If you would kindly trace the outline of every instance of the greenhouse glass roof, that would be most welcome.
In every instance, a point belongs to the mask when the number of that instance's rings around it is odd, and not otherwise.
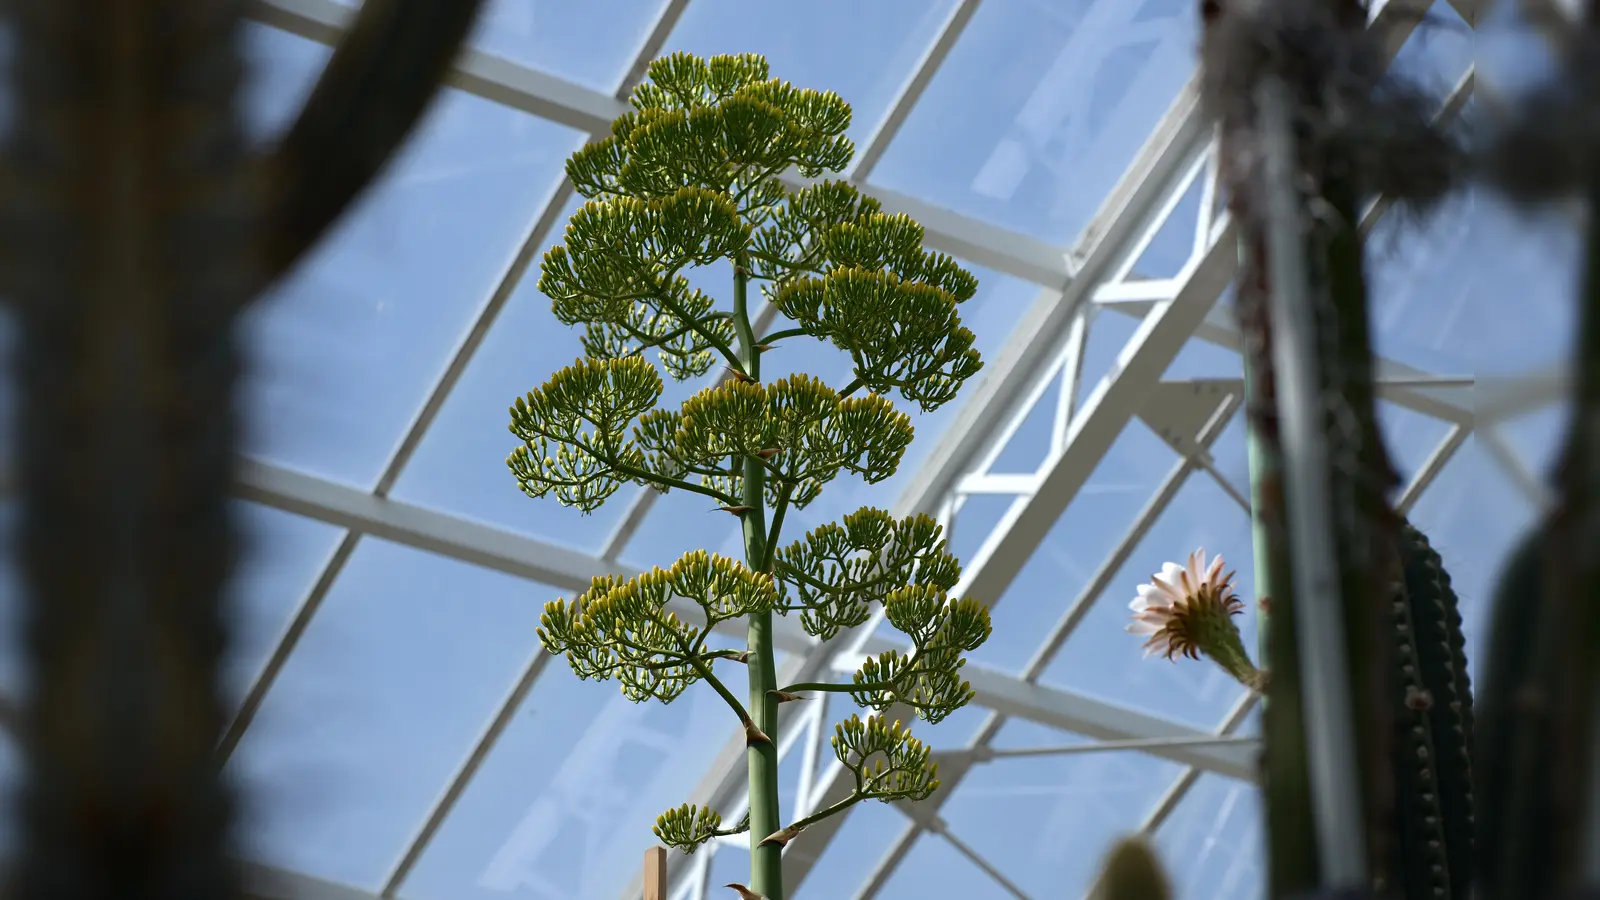
[[[240,509],[254,546],[236,589],[243,631],[228,672],[238,716],[224,741],[231,771],[251,793],[257,893],[273,900],[635,900],[655,815],[688,800],[739,815],[743,742],[712,693],[691,691],[670,706],[628,703],[611,682],[581,682],[533,636],[544,602],[586,588],[592,576],[667,564],[689,548],[734,552],[734,532],[692,495],[620,494],[591,516],[521,495],[506,469],[508,403],[581,353],[536,287],[539,259],[578,204],[561,168],[570,153],[608,127],[648,60],[673,51],[765,54],[778,78],[839,93],[855,107],[853,183],[927,226],[929,246],[962,259],[982,280],[962,314],[987,364],[958,402],[914,419],[918,437],[896,477],[872,487],[845,478],[795,518],[791,535],[867,504],[936,516],[951,529],[967,593],[993,602],[994,635],[965,670],[978,699],[942,725],[916,729],[940,755],[945,787],[914,807],[864,804],[805,833],[785,857],[791,895],[802,900],[1067,897],[1086,893],[1109,841],[1132,830],[1153,834],[1185,900],[1238,900],[1261,895],[1261,835],[1252,770],[1254,711],[1243,690],[1211,666],[1146,660],[1123,627],[1135,585],[1199,545],[1230,557],[1253,598],[1238,336],[1225,301],[1236,262],[1230,223],[1216,201],[1212,133],[1198,113],[1193,81],[1198,24],[1192,0],[759,0],[495,0],[446,92],[373,192],[247,323],[253,364]],[[1380,218],[1371,243],[1385,423],[1408,484],[1399,500],[1442,552],[1466,607],[1472,639],[1500,558],[1545,500],[1542,475],[1556,437],[1577,245],[1570,218],[1530,218],[1471,194],[1422,224]],[[1510,10],[1437,3],[1423,20],[1397,2],[1373,10],[1401,65],[1437,88],[1444,115],[1484,113],[1549,64],[1543,43]],[[250,127],[266,143],[286,127],[349,21],[354,0],[254,0]],[[845,787],[825,742],[850,703],[815,702],[786,721],[783,807],[813,810]],[[876,622],[824,645],[779,619],[780,672],[825,672],[897,640]],[[719,896],[748,870],[748,851],[736,840],[670,859],[674,900]],[[849,366],[835,351],[796,347],[767,365],[834,377]],[[669,384],[668,402],[698,387]],[[14,653],[0,675],[15,684]]]

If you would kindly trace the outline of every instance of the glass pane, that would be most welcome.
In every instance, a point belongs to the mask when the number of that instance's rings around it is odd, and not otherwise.
[[[1247,437],[1247,415],[1242,407],[1235,412],[1211,447],[1211,452],[1214,466],[1223,479],[1248,499],[1250,491],[1249,460]],[[1214,477],[1206,474],[1201,477]],[[1241,557],[1241,563],[1246,561]]]
[[[646,848],[657,842],[650,829],[659,813],[684,803],[735,731],[735,719],[713,690],[697,684],[671,704],[631,702],[619,694],[617,684],[579,681],[563,659],[551,660],[525,702],[406,883],[403,896],[417,900],[618,898],[638,872]]]
[[[1378,401],[1379,424],[1392,461],[1400,477],[1401,491],[1415,477],[1451,431],[1450,424],[1390,402]]]
[[[963,394],[929,414],[897,397],[896,406],[910,416],[917,433],[895,476],[875,485],[866,485],[860,478],[846,473],[827,486],[814,502],[802,510],[789,510],[779,542],[787,544],[818,525],[835,520],[866,505],[891,508],[935,445],[961,404],[983,376],[981,372],[965,386]],[[686,551],[699,548],[741,558],[738,528],[725,513],[717,512],[714,501],[701,495],[676,491],[659,498],[622,556],[625,561],[644,567],[669,564]],[[962,323],[976,334],[975,346],[985,359],[992,358],[1010,337],[1018,321],[1038,293],[1035,286],[969,265],[981,281],[979,293],[961,306]],[[768,382],[794,374],[809,374],[841,387],[850,380],[851,361],[842,351],[809,337],[801,337],[782,343],[763,357],[762,379]],[[726,296],[725,282],[710,281],[715,294]],[[774,329],[792,327],[780,318]]]
[[[1497,430],[1512,447],[1530,474],[1543,485],[1553,469],[1559,452],[1566,440],[1570,421],[1571,403],[1567,401],[1530,412],[1496,424]]]
[[[718,889],[730,883],[748,884],[750,880],[750,854],[746,848],[737,844],[719,846],[711,860],[706,880],[711,889],[707,892],[707,896],[714,896]],[[735,896],[732,891],[722,891],[725,897]]]
[[[250,793],[256,825],[249,844],[250,854],[264,863],[376,891],[446,783],[527,663],[544,601],[558,595],[558,590],[367,537],[359,544],[277,680],[230,765]]]
[[[281,137],[297,117],[332,53],[331,48],[292,36],[278,29],[254,23],[246,23],[241,50],[247,61],[249,74],[240,101],[243,107],[246,132],[257,144],[266,144]]]
[[[1473,36],[1478,76],[1485,79],[1486,85],[1499,96],[1511,98],[1516,93],[1535,85],[1555,71],[1556,63],[1550,40],[1540,30],[1544,23],[1535,24],[1526,16],[1523,3],[1491,3],[1484,4]]]
[[[1082,409],[1088,399],[1103,381],[1116,375],[1120,356],[1138,330],[1143,320],[1143,315],[1129,315],[1126,310],[1113,307],[1102,307],[1093,314],[1084,351],[1075,401],[1075,409]]]
[[[738,0],[696,0],[690,4],[662,52],[685,50],[703,56],[725,53],[760,53],[769,59],[772,75],[802,88],[834,91],[852,106],[854,114],[850,135],[861,151],[954,6],[954,0],[881,0],[868,4],[846,0],[816,0],[801,7],[777,3],[752,4]]]
[[[951,831],[1030,895],[1039,897],[1080,897],[1087,891],[1114,839],[1137,828],[1182,768],[1176,764],[1140,753],[1108,751],[1065,755],[1003,758],[978,766],[951,794],[942,813]],[[1037,747],[1068,745],[1082,738],[1027,723],[1008,722],[996,743]],[[1004,735],[1010,729],[1020,729],[1022,736]]]
[[[1176,459],[1172,451],[1142,424],[1126,428],[1011,583],[993,613],[993,636],[972,655],[976,661],[1018,673],[1036,654],[1045,638],[1088,585],[1098,569],[1131,528],[1139,511],[1146,505]],[[1136,653],[1137,644],[1123,648],[1120,632],[1108,641],[1106,635],[1096,635],[1095,645]],[[1094,622],[1092,616],[1079,626],[1080,631]]]
[[[609,94],[619,85],[664,4],[663,0],[587,0],[581,4],[555,0],[488,0],[470,42],[472,47]],[[360,0],[334,0],[352,8],[362,6]]]
[[[1464,21],[1449,3],[1431,7],[1402,47],[1391,66],[1393,70],[1442,100],[1457,81],[1475,61],[1475,45],[1472,27]]]
[[[1200,339],[1188,340],[1162,377],[1167,380],[1179,380],[1209,378],[1226,378],[1239,379],[1243,377],[1242,356],[1234,350]],[[1231,311],[1231,301],[1224,300],[1217,308]]]
[[[1418,226],[1397,215],[1382,220],[1368,246],[1369,273],[1373,302],[1375,345],[1381,355],[1432,373],[1446,375],[1506,376],[1540,370],[1569,355],[1580,239],[1572,221],[1555,212],[1534,214],[1513,211],[1484,192],[1472,192],[1448,202],[1441,211]]]
[[[1210,773],[1201,773],[1173,813],[1156,831],[1155,847],[1172,881],[1175,896],[1191,900],[1256,900],[1265,896],[1266,878],[1259,791],[1256,786]]]
[[[552,313],[550,300],[538,290],[539,266],[536,260],[525,274],[440,411],[394,489],[396,499],[497,525],[513,531],[597,553],[640,489],[625,487],[590,515],[561,505],[552,497],[533,500],[522,493],[505,460],[517,441],[508,431],[510,406],[516,398],[546,382],[554,372],[581,356],[581,330],[561,324]],[[563,224],[584,200],[578,196],[570,201],[560,220]],[[560,240],[559,230],[546,238],[546,245],[555,246]]]
[[[232,583],[233,635],[223,680],[231,703],[239,703],[280,641],[286,627],[320,575],[345,531],[334,526],[257,504],[239,501],[235,508],[244,550]]]
[[[796,891],[790,885],[790,896],[796,900],[834,900],[853,896],[873,873],[899,836],[910,823],[906,817],[888,804],[871,802],[857,805],[848,813],[848,817]],[[919,898],[941,896],[938,892],[913,895]],[[959,893],[951,896],[969,897],[974,895]],[[889,893],[879,893],[879,898],[889,898]]]
[[[1194,254],[1195,238],[1205,193],[1206,173],[1202,172],[1187,189],[1136,262],[1128,276],[1129,281],[1148,279],[1171,279],[1178,276]]]
[[[248,313],[245,333],[255,365],[245,393],[249,452],[268,460],[360,486],[372,485],[472,320],[502,274],[519,240],[560,177],[562,162],[579,141],[575,132],[459,92],[449,90],[438,100],[415,135],[376,184],[290,277]],[[257,52],[269,62],[263,77],[274,83],[280,70],[297,87],[305,69],[327,54],[324,48],[280,31],[261,30]]]
[[[1067,244],[1078,236],[1193,73],[1198,32],[1194,5],[1186,0],[1065,0],[1051,4],[1029,0],[991,0],[981,6],[872,178],[875,183],[1052,243]]]
[[[924,833],[920,836],[877,896],[883,900],[919,900],[932,897],[960,897],[964,900],[1010,900],[1015,896],[959,851],[941,836]],[[958,833],[957,838],[966,842],[965,833]]]
[[[1052,452],[1063,387],[1061,370],[1057,368],[1049,384],[1030,408],[1024,411],[1022,419],[984,474],[1012,474],[1029,475],[1036,474],[1046,462]]]
[[[1130,619],[1128,605],[1138,587],[1170,561],[1182,563],[1191,551],[1203,547],[1209,555],[1221,553],[1236,576],[1236,590],[1248,606],[1256,597],[1251,566],[1251,526],[1248,514],[1207,475],[1190,476],[1101,596],[1096,601],[1042,679],[1044,683],[1101,698],[1196,727],[1211,729],[1244,693],[1241,686],[1212,662],[1143,656],[1141,638],[1124,632]],[[1239,624],[1246,649],[1256,647],[1255,618],[1248,609],[1234,620]]]

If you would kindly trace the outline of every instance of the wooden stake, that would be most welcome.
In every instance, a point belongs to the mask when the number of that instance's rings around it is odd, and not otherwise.
[[[643,885],[643,900],[666,900],[668,893],[667,850],[657,845],[648,849],[645,854]]]

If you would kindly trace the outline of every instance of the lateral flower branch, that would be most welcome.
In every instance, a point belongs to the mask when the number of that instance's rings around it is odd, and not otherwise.
[[[929,751],[901,722],[854,715],[837,726],[833,751],[856,780],[849,798],[784,824],[778,804],[778,705],[819,692],[842,693],[878,714],[899,703],[934,724],[972,700],[963,657],[990,637],[988,610],[974,599],[952,597],[961,572],[934,520],[865,508],[783,545],[786,516],[811,504],[831,481],[849,473],[874,484],[893,476],[914,434],[895,398],[929,412],[952,400],[982,365],[958,309],[977,292],[977,280],[952,258],[923,249],[923,228],[837,180],[791,190],[778,177],[791,168],[809,180],[844,169],[853,155],[850,107],[835,94],[802,89],[770,77],[766,60],[754,54],[701,59],[681,52],[655,61],[608,137],[583,147],[567,163],[567,176],[588,201],[572,216],[562,242],[545,253],[539,285],[562,323],[583,328],[583,356],[513,403],[510,429],[520,442],[507,461],[523,493],[593,512],[627,484],[696,493],[740,520],[743,559],[697,551],[631,579],[604,575],[578,596],[546,605],[539,640],[584,679],[616,679],[629,700],[671,702],[695,682],[704,682],[724,700],[747,734],[750,793],[745,821],[725,829],[718,811],[686,804],[661,815],[653,831],[665,843],[689,853],[714,838],[749,832],[752,864],[748,890],[769,900],[783,900],[780,850],[809,826],[862,800],[921,800],[939,786]],[[824,640],[869,621],[876,603],[909,644],[866,660],[850,682],[778,685],[774,668],[773,617],[796,615],[805,632]],[[852,373],[841,386],[804,373],[767,381],[760,372],[763,353],[800,338],[827,342],[848,356]],[[692,271],[725,260],[732,264],[732,288],[725,307],[691,283]],[[664,372],[677,381],[716,379],[675,409],[659,408]],[[731,620],[745,620],[748,642],[740,652],[709,648],[711,630]],[[752,327],[753,288],[782,318],[774,329],[759,337]],[[742,700],[713,667],[718,663],[744,664],[748,685]]]

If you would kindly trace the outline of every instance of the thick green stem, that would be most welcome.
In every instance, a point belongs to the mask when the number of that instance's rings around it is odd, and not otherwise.
[[[1269,640],[1269,619],[1271,602],[1276,593],[1268,530],[1262,514],[1267,484],[1278,478],[1277,461],[1264,445],[1258,430],[1250,421],[1247,414],[1246,437],[1250,488],[1255,595],[1258,599],[1256,610],[1257,632],[1257,661],[1261,669],[1270,671]],[[1261,389],[1255,382],[1252,366],[1247,354],[1244,360],[1244,381],[1247,405],[1258,402]],[[1262,705],[1267,702],[1263,696]]]
[[[1245,200],[1254,196],[1246,184],[1233,201],[1241,232],[1237,311],[1245,341],[1247,417],[1258,596],[1271,599],[1269,609],[1262,612],[1261,667],[1274,673],[1266,694],[1263,722],[1263,778],[1265,817],[1270,826],[1267,837],[1269,897],[1281,898],[1314,888],[1320,873],[1309,811],[1311,801],[1309,775],[1304,763],[1304,720],[1297,644],[1298,638],[1285,528],[1285,500],[1268,303],[1269,280],[1265,271],[1266,231],[1254,206]],[[1224,150],[1236,141],[1248,147],[1251,139],[1247,131],[1239,136],[1224,133]]]
[[[784,900],[781,863],[782,845],[762,843],[762,839],[782,829],[779,801],[778,700],[772,693],[777,689],[771,611],[766,609],[748,616],[748,708],[752,719],[766,740],[752,740],[747,747],[749,795],[751,874],[749,888],[769,900]],[[769,565],[764,509],[765,468],[762,459],[752,456],[742,460],[741,505],[748,509],[741,515],[747,564],[761,571]],[[734,324],[744,371],[750,378],[759,380],[760,352],[750,322],[748,303],[749,261],[742,253],[735,261]]]

